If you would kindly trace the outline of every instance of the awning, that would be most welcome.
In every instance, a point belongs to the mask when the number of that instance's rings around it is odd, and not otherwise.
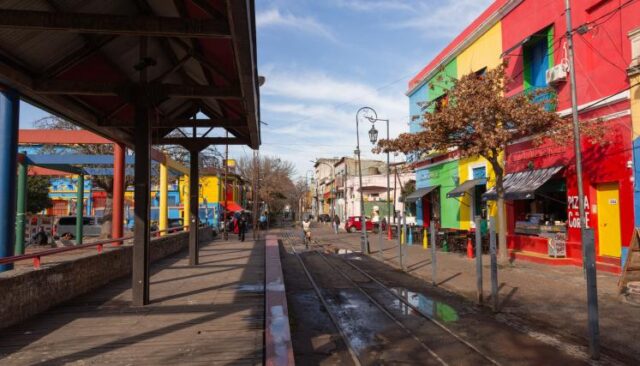
[[[234,212],[242,211],[243,209],[239,204],[233,201],[228,201],[226,202],[221,202],[221,204],[227,211]]]
[[[505,199],[510,200],[534,199],[536,189],[537,190],[548,181],[557,173],[564,168],[560,166],[550,168],[526,171],[506,175],[504,181]],[[496,200],[497,198],[495,187],[483,194],[483,199],[488,200]]]
[[[410,194],[405,198],[405,202],[408,203],[412,203],[418,200],[423,198],[426,195],[430,193],[434,190],[440,186],[437,185],[433,186],[419,189]]]
[[[447,193],[447,198],[460,197],[470,190],[476,186],[481,185],[486,185],[487,181],[485,177],[481,179],[476,179],[468,180],[464,182],[460,185],[451,191]]]

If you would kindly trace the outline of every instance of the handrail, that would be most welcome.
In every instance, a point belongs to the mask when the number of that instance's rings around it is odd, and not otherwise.
[[[39,269],[41,264],[41,257],[72,251],[93,247],[97,247],[98,253],[102,253],[104,244],[112,244],[112,246],[116,247],[124,243],[125,240],[132,239],[134,235],[130,235],[119,238],[112,238],[75,246],[56,248],[28,254],[0,258],[0,264],[9,264],[28,259],[33,259],[34,269]],[[157,230],[150,232],[150,236],[158,235],[165,232],[170,234],[189,231],[189,226],[183,226],[181,227],[174,227],[161,230]]]

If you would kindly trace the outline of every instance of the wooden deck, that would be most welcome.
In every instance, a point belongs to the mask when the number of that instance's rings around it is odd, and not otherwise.
[[[198,365],[224,364],[247,365],[263,364],[264,291],[264,242],[213,241],[201,249],[201,264],[196,267],[189,266],[186,251],[157,263],[152,267],[151,288],[152,305],[136,308],[130,306],[130,278],[119,280],[97,291],[78,298],[19,325],[0,331],[0,365],[58,365],[62,364],[157,365],[165,364]]]

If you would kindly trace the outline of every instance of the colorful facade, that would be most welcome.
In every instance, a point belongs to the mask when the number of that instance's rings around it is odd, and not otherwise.
[[[609,143],[601,145],[582,140],[584,190],[589,226],[595,230],[597,262],[601,268],[616,272],[624,261],[634,225],[640,225],[640,189],[634,188],[634,183],[640,180],[640,155],[635,148],[638,144],[637,126],[640,122],[639,71],[640,40],[632,51],[633,37],[640,37],[640,2],[621,5],[621,1],[607,0],[574,2],[573,17],[579,118],[607,124],[604,139]],[[566,26],[564,14],[564,1],[510,0],[497,0],[456,38],[409,83],[410,112],[412,116],[411,132],[419,132],[422,112],[446,104],[447,81],[450,76],[459,77],[471,73],[479,74],[506,61],[508,75],[511,79],[508,96],[550,86],[557,97],[556,113],[570,118],[571,104],[569,83],[561,78],[547,81],[547,70],[566,64]],[[564,258],[556,263],[581,264],[582,246],[579,228],[574,152],[571,146],[559,146],[549,140],[539,147],[526,140],[509,145],[504,157],[506,174],[522,177],[532,174],[547,174],[543,184],[529,197],[513,197],[506,202],[508,243],[513,256],[533,260],[547,257],[550,242],[565,244]],[[460,159],[454,150],[426,156],[411,156],[416,168],[418,188],[434,189],[417,202],[418,224],[427,225],[434,217],[441,227],[465,230],[473,227],[472,217],[479,214],[477,196],[488,197],[482,190],[491,190],[495,180],[489,164],[482,158]],[[446,192],[465,183],[477,184],[460,197],[447,197]],[[489,199],[488,214],[495,215],[495,202]],[[487,186],[479,188],[485,179]],[[435,213],[434,204],[441,211]],[[485,177],[481,178],[483,166]]]

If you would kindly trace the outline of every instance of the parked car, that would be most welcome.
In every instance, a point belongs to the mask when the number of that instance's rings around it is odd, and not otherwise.
[[[349,216],[345,225],[345,229],[347,232],[354,233],[362,230],[361,221],[361,217],[357,216]],[[369,217],[366,217],[366,231],[372,231],[377,232],[377,223],[373,223]],[[382,229],[386,231],[386,225],[383,225]]]
[[[318,218],[318,221],[321,222],[327,222],[327,223],[332,221],[330,215],[328,214],[320,214]]]
[[[66,216],[57,218],[54,228],[54,238],[66,238],[71,239],[75,238],[76,228],[76,216]],[[83,237],[99,237],[101,234],[101,226],[98,222],[95,217],[90,216],[88,217],[83,217]]]

